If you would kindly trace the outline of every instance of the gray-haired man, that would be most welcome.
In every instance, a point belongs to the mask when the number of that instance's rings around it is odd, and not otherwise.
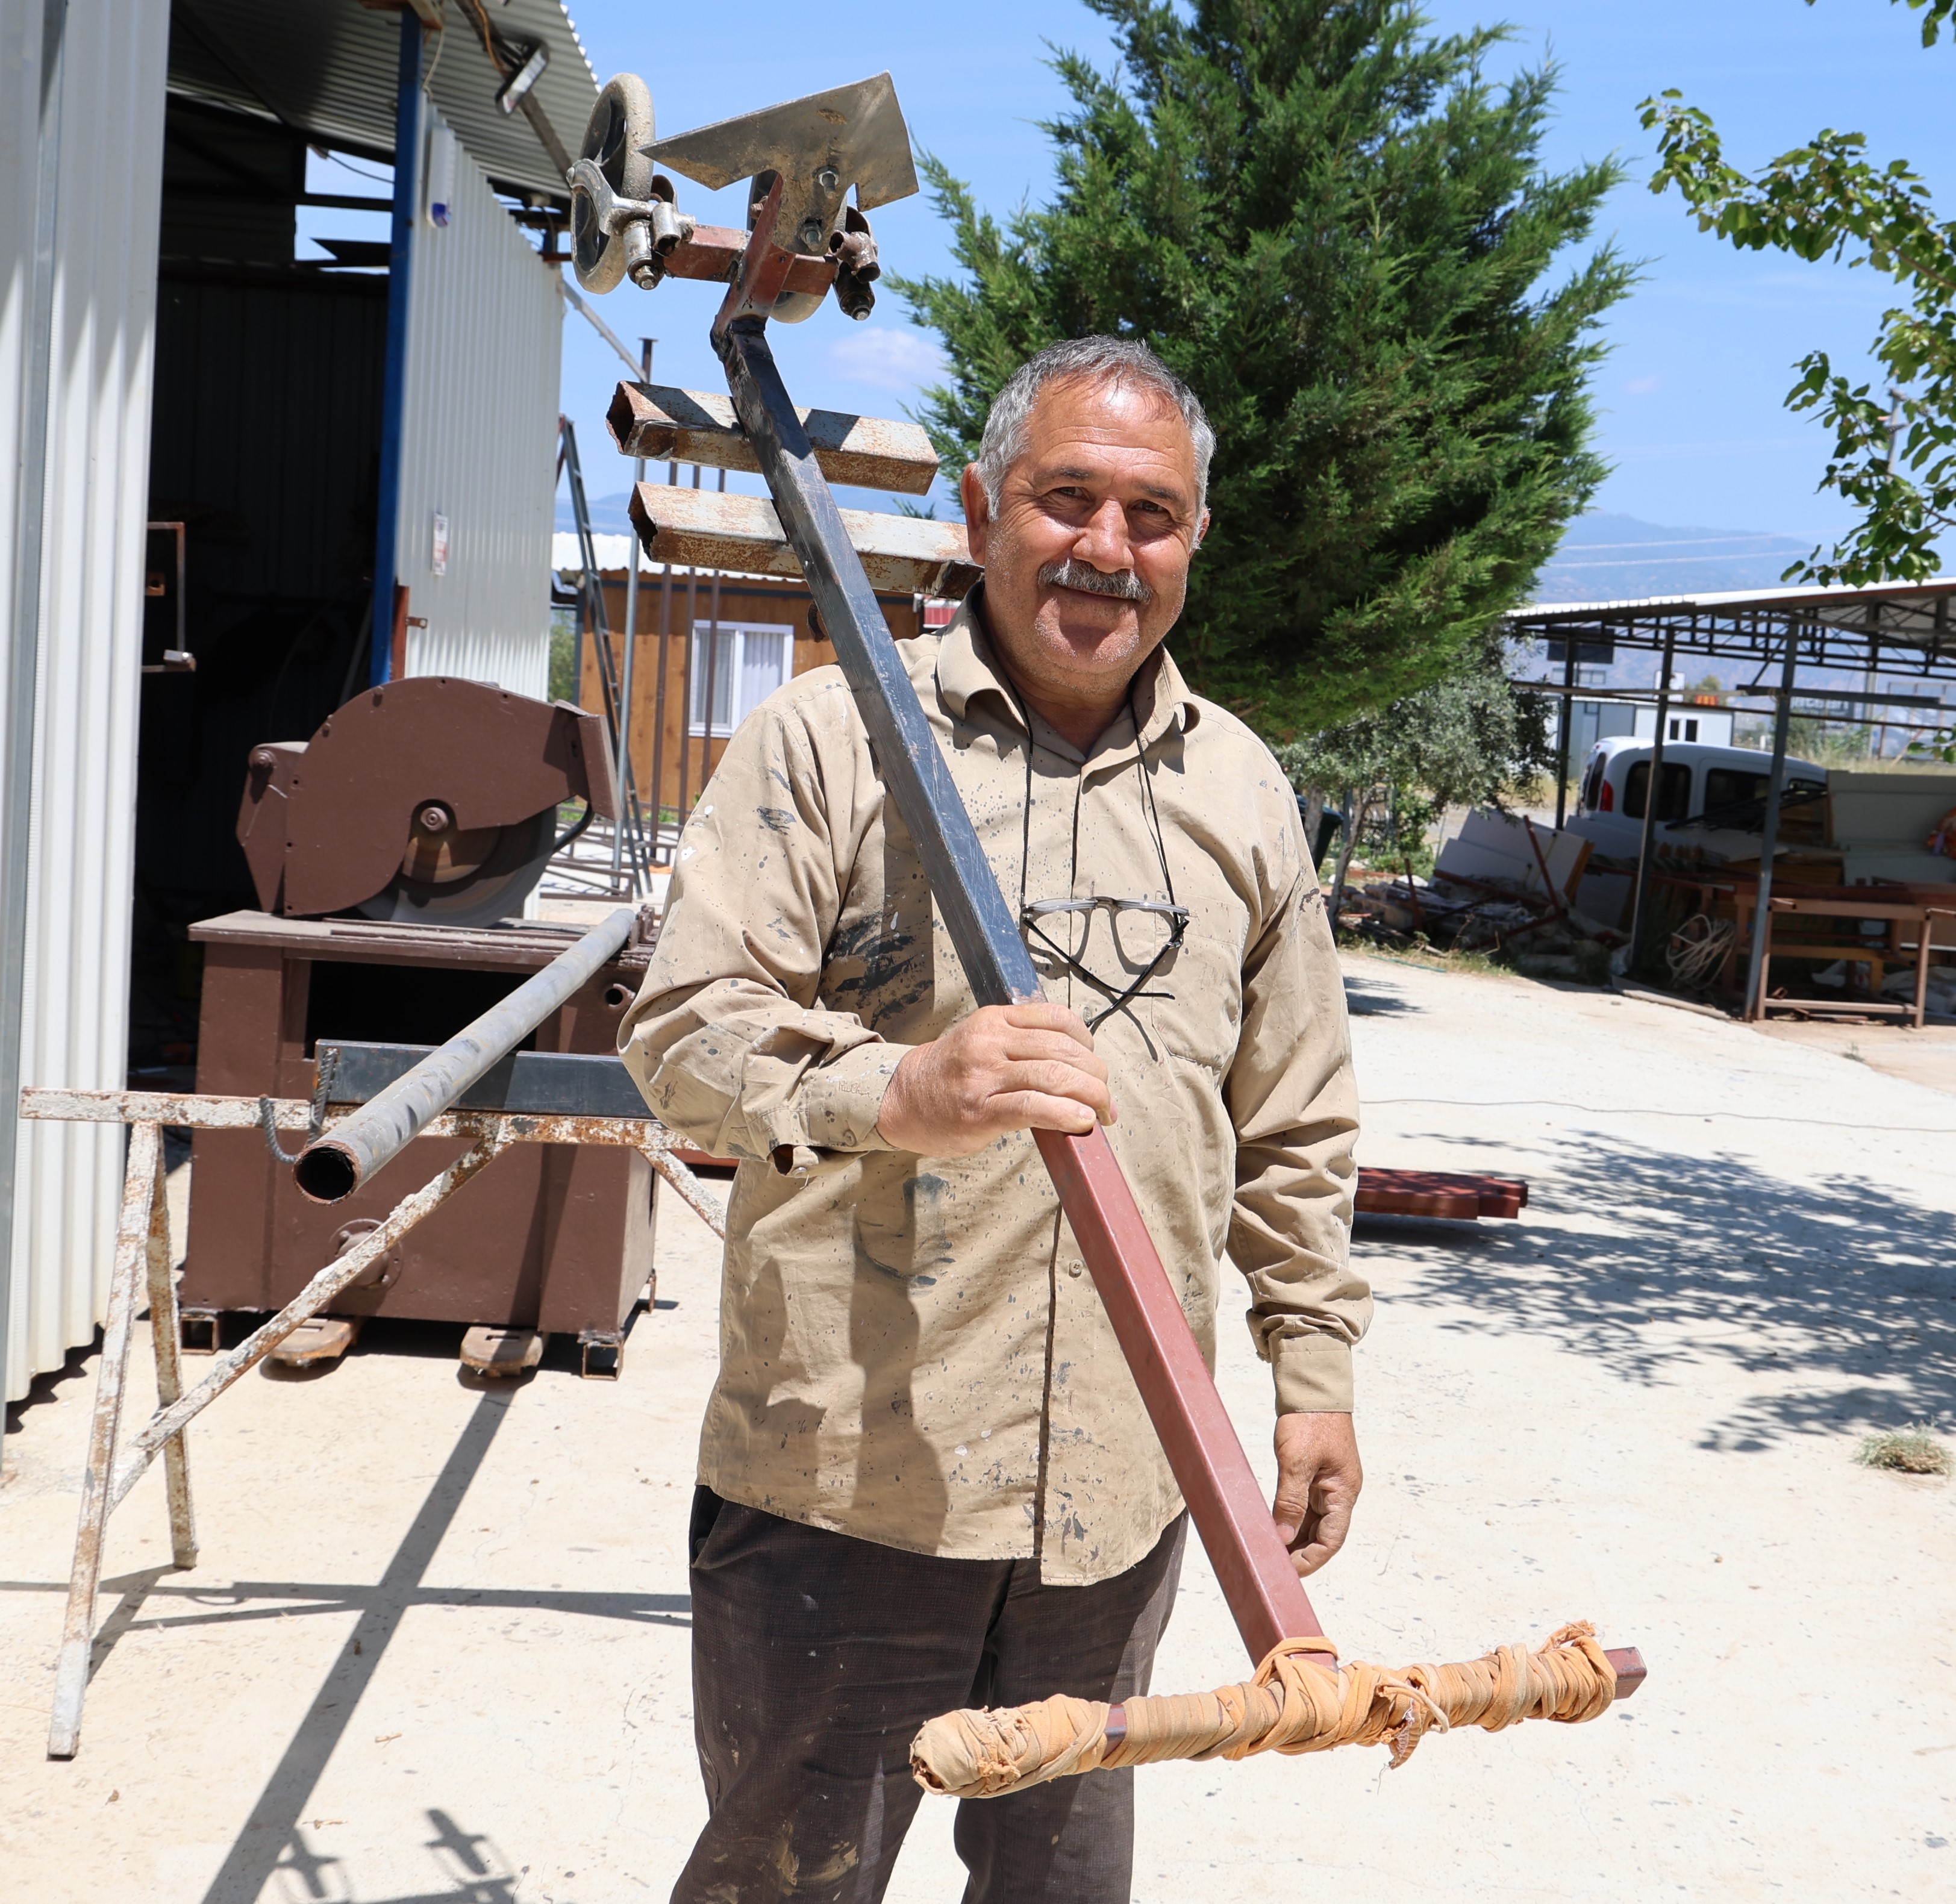
[[[1340,978],[1292,796],[1268,752],[1238,720],[1189,693],[1164,649],[1204,529],[1211,433],[1193,396],[1140,345],[1090,338],[1042,351],[1000,392],[962,499],[984,583],[942,635],[906,644],[907,669],[1055,1003],[976,1010],[838,670],[817,670],[778,692],[740,728],[684,834],[664,931],[622,1044],[654,1109],[694,1142],[742,1159],[729,1206],[719,1376],[706,1414],[692,1537],[696,1728],[711,1815],[673,1895],[683,1902],[879,1899],[919,1796],[907,1749],[923,1720],[953,1707],[1143,1691],[1174,1593],[1185,1528],[1181,1500],[1029,1133],[1105,1124],[1207,1353],[1227,1253],[1251,1286],[1251,1333],[1275,1375],[1279,1523],[1305,1573],[1337,1551],[1361,1481],[1351,1423],[1349,1351],[1368,1319],[1368,1294],[1346,1263],[1355,1114]],[[1132,1855],[1131,1773],[1099,1773],[960,1808],[967,1904],[1125,1899]]]

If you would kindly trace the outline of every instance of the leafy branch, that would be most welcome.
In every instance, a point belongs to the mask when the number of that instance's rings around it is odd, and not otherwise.
[[[1794,412],[1817,411],[1835,435],[1832,453],[1819,487],[1835,490],[1859,511],[1860,521],[1825,555],[1820,548],[1785,571],[1785,578],[1830,585],[1920,580],[1939,572],[1936,538],[1956,525],[1956,224],[1938,220],[1926,183],[1903,160],[1871,160],[1863,134],[1827,130],[1750,175],[1728,163],[1713,119],[1674,90],[1642,102],[1642,125],[1659,133],[1658,165],[1649,183],[1654,194],[1676,187],[1702,229],[1743,250],[1777,249],[1809,261],[1841,259],[1888,278],[1908,301],[1884,312],[1871,352],[1890,387],[1885,404],[1869,382],[1857,383],[1836,370],[1827,351],[1815,350],[1803,359],[1784,403]],[[1904,0],[1923,14],[1923,43],[1933,46],[1956,0]]]

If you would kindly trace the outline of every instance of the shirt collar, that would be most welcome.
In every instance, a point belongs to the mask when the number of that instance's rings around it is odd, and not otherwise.
[[[942,698],[954,719],[966,721],[971,704],[982,695],[990,695],[1011,724],[1024,728],[1020,701],[1008,686],[981,616],[983,582],[967,596],[941,636],[935,670]],[[1143,748],[1151,747],[1178,720],[1185,733],[1199,717],[1200,706],[1164,645],[1144,664],[1133,685],[1132,701]],[[1125,713],[1110,728],[1103,739],[1119,738],[1127,725]],[[1042,740],[1073,752],[1041,722]]]

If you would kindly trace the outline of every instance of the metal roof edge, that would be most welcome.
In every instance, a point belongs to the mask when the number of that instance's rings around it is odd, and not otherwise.
[[[1940,576],[1921,582],[1871,584],[1843,587],[1811,585],[1769,591],[1743,590],[1579,603],[1539,603],[1509,610],[1503,619],[1532,621],[1712,609],[1724,612],[1742,608],[1819,607],[1918,597],[1931,599],[1956,594],[1956,576]]]

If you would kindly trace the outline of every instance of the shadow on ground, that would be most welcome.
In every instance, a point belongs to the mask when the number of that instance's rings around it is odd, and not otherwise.
[[[1403,991],[1393,985],[1389,979],[1368,974],[1360,976],[1348,972],[1345,975],[1344,988],[1349,1013],[1354,1017],[1423,1012],[1425,1008],[1414,1003]]]
[[[1459,1329],[1529,1329],[1605,1363],[1612,1375],[1638,1382],[1690,1386],[1695,1372],[1715,1361],[1761,1379],[1756,1395],[1705,1425],[1702,1445],[1727,1451],[1760,1450],[1786,1436],[1946,1420],[1956,1413],[1956,1271],[1951,1264],[1956,1218],[1844,1174],[1789,1182],[1730,1157],[1665,1150],[1571,1133],[1558,1140],[1556,1170],[1532,1181],[1528,1217],[1437,1238],[1432,1226],[1366,1225],[1359,1249],[1385,1247],[1418,1272],[1392,1300],[1472,1310]],[[1574,1219],[1580,1230],[1545,1228],[1547,1217]]]
[[[518,1890],[531,1868],[514,1868],[489,1833],[467,1832],[444,1811],[434,1808],[424,1814],[434,1836],[424,1843],[439,1888],[378,1901],[374,1904],[517,1904]],[[295,1827],[282,1855],[272,1868],[286,1896],[297,1899],[327,1899],[347,1896],[339,1869],[344,1861],[312,1846],[304,1830]]]

